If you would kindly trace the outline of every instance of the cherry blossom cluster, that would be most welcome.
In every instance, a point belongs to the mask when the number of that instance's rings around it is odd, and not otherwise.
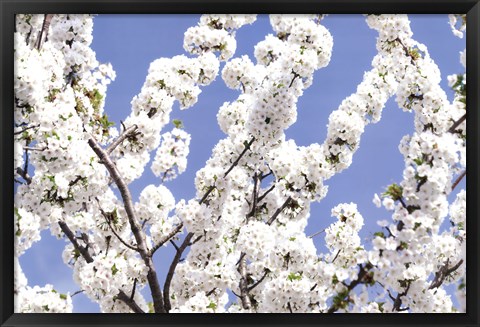
[[[187,157],[189,153],[190,135],[186,132],[178,128],[174,128],[171,132],[164,133],[162,136],[161,146],[157,149],[151,168],[156,177],[160,177],[166,182],[175,178],[186,170],[187,162]]]
[[[399,148],[405,159],[405,169],[403,173],[403,181],[399,184],[392,184],[383,195],[383,204],[387,210],[393,210],[393,224],[382,223],[390,234],[377,233],[373,240],[374,250],[369,253],[369,260],[374,266],[375,280],[383,285],[387,297],[397,301],[388,301],[382,309],[389,311],[409,310],[411,312],[450,312],[452,308],[452,301],[441,285],[458,282],[465,271],[463,250],[464,238],[458,236],[457,228],[453,228],[449,231],[440,232],[440,227],[449,212],[447,196],[455,186],[452,181],[465,167],[464,153],[465,149],[465,123],[457,124],[465,112],[465,108],[448,102],[445,92],[439,87],[440,77],[438,68],[430,57],[425,46],[414,41],[409,26],[404,24],[404,37],[399,36],[382,43],[378,41],[377,46],[397,52],[399,64],[393,74],[398,82],[396,93],[399,106],[406,111],[414,110],[415,114],[415,133],[404,137],[401,142]],[[367,20],[370,26],[380,31],[385,31],[387,26],[399,24],[396,16],[369,16]],[[380,206],[380,200],[377,195],[373,202]],[[451,125],[457,125],[453,130]]]
[[[232,57],[236,49],[235,31],[244,25],[253,23],[256,19],[256,15],[202,15],[198,26],[190,27],[185,33],[184,44],[184,48],[188,53],[196,54],[218,52],[220,60],[225,61]]]
[[[466,74],[449,75],[448,81],[456,96],[451,104],[440,86],[440,72],[424,45],[414,40],[407,15],[367,15],[367,25],[378,32],[376,55],[356,91],[345,99],[330,115],[325,142],[302,147],[285,137],[285,130],[296,122],[298,99],[312,83],[314,72],[328,65],[334,44],[331,34],[321,23],[323,15],[269,15],[274,34],[267,35],[254,49],[255,62],[246,55],[232,59],[236,48],[235,30],[256,20],[256,15],[202,15],[199,24],[185,32],[184,49],[195,57],[180,56],[153,60],[141,90],[131,101],[132,111],[118,130],[103,110],[108,85],[116,76],[110,64],[99,64],[91,48],[93,21],[90,15],[47,15],[17,15],[15,38],[15,177],[18,182],[14,208],[16,269],[15,290],[16,312],[72,312],[71,294],[60,294],[50,285],[30,287],[17,259],[39,239],[41,231],[47,229],[57,238],[67,238],[62,260],[73,269],[74,279],[86,296],[99,304],[102,312],[316,312],[452,312],[452,299],[443,286],[455,283],[461,311],[465,311],[466,191],[460,190],[451,204],[447,198],[466,172]],[[318,253],[312,238],[305,235],[312,203],[321,201],[329,191],[325,181],[350,166],[367,124],[379,122],[386,101],[393,96],[401,110],[414,113],[415,132],[402,138],[399,149],[406,162],[402,180],[374,198],[374,203],[391,211],[392,221],[379,221],[382,231],[372,235],[371,244],[362,244],[359,233],[365,221],[354,203],[342,203],[331,209],[335,221],[324,230],[327,253]],[[236,100],[222,104],[217,115],[218,124],[227,137],[218,142],[204,166],[195,177],[196,198],[178,201],[164,184],[186,170],[191,136],[174,121],[175,129],[164,133],[176,100],[181,110],[193,107],[201,92],[200,86],[210,85],[219,73],[221,61],[226,61],[221,73],[226,86],[241,92]],[[164,283],[159,286],[152,257],[156,250],[171,243],[176,252]],[[128,191],[128,184],[142,176],[148,163],[158,180],[145,186],[136,202]],[[462,37],[466,22],[463,16],[449,15],[453,33]],[[152,303],[139,291],[148,285]],[[180,244],[178,236],[184,229],[188,232]],[[465,50],[459,58],[465,68]],[[451,228],[440,227],[449,218]],[[229,301],[229,293],[236,295],[236,301]]]

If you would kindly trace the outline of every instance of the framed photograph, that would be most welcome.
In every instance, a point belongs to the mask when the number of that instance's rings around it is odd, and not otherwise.
[[[479,325],[478,244],[479,128],[479,54],[480,6],[477,1],[319,1],[197,2],[193,1],[85,2],[1,0],[1,142],[2,227],[0,288],[2,293],[0,326],[161,325],[419,325],[474,326]]]

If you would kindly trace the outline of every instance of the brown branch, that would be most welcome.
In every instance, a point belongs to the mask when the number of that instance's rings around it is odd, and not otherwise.
[[[204,203],[209,195],[215,188],[215,186],[213,185],[209,187],[207,191],[204,195],[199,202],[200,204]]]
[[[19,131],[15,132],[14,131],[14,135],[18,135],[21,134],[26,131],[30,129],[39,127],[40,125],[39,123],[38,125],[34,125],[26,127],[23,129]]]
[[[339,255],[342,250],[341,248],[340,251],[339,249],[337,253],[331,262],[332,263],[334,263],[336,259],[337,259]]]
[[[131,297],[130,295],[130,300],[133,300],[134,298],[136,288],[137,282],[137,278],[134,279],[134,284],[132,288]]]
[[[92,263],[93,259],[87,249],[79,244],[74,234],[68,226],[64,221],[58,221],[59,226],[73,245],[76,250],[80,253],[87,263]],[[133,299],[130,299],[123,290],[120,290],[117,298],[122,301],[126,304],[136,313],[144,313],[144,312]]]
[[[251,303],[249,294],[247,276],[247,271],[245,254],[246,253],[242,252],[239,266],[237,270],[240,274],[240,280],[239,284],[240,292],[240,298],[242,303],[242,307],[247,310],[251,308]]]
[[[276,219],[281,212],[288,206],[293,199],[290,197],[288,197],[281,207],[277,209],[275,213],[272,216],[267,222],[267,225],[271,225]]]
[[[348,285],[347,288],[348,293],[355,288],[358,284],[362,283],[363,279],[364,279],[368,272],[373,266],[369,263],[368,263],[364,266],[360,265],[360,269],[357,278]],[[327,311],[327,313],[333,313],[339,309],[335,304],[332,304],[330,308]]]
[[[250,217],[254,217],[256,214],[256,212],[258,200],[257,186],[259,178],[258,177],[257,173],[255,171],[253,178],[254,182],[252,198],[252,207],[250,211],[246,216],[247,224]]]
[[[88,141],[89,145],[96,154],[107,169],[118,188],[121,194],[124,204],[131,230],[136,240],[139,253],[148,269],[147,278],[150,287],[155,313],[165,313],[164,301],[154,265],[146,245],[145,234],[139,224],[135,213],[131,195],[127,185],[122,177],[116,166],[112,161],[109,156],[92,137]]]
[[[27,185],[31,184],[32,180],[31,176],[24,170],[20,167],[17,167],[16,171],[19,176],[20,176],[26,181]]]
[[[118,295],[117,294],[117,299],[121,300],[122,301],[130,307],[130,309],[136,313],[145,313],[138,305],[135,301],[128,296],[124,291],[120,291]]]
[[[248,291],[251,291],[252,290],[260,284],[266,277],[269,273],[270,272],[267,268],[266,270],[265,268],[263,276],[253,284],[252,285],[248,287]]]
[[[122,244],[123,244],[128,248],[137,252],[139,252],[139,249],[129,244],[125,241],[122,238],[115,230],[111,224],[110,219],[100,206],[100,203],[98,203],[99,207],[101,213],[105,219],[112,232]],[[97,202],[99,202],[97,196],[96,198]]]
[[[135,124],[131,126],[123,131],[123,133],[119,136],[109,145],[105,151],[108,155],[109,154],[114,151],[115,148],[119,145],[133,132],[139,127]]]
[[[189,232],[180,247],[179,246],[177,250],[174,258],[169,268],[165,281],[164,286],[163,295],[165,302],[165,309],[167,313],[171,309],[170,294],[170,288],[172,279],[174,275],[175,270],[177,266],[180,261],[182,255],[185,250],[189,245],[194,233]]]
[[[79,252],[86,261],[88,263],[94,262],[93,261],[93,259],[87,249],[79,244],[74,234],[68,226],[65,221],[58,221],[58,223],[61,229],[73,245],[75,249]]]
[[[326,229],[323,229],[323,230],[316,232],[313,234],[307,237],[312,238],[324,232],[325,232]]]
[[[258,197],[258,201],[259,203],[274,189],[276,185],[274,183],[271,187],[260,196]]]
[[[454,133],[457,127],[464,121],[465,121],[466,117],[466,112],[464,115],[451,126],[448,131],[450,133]]]
[[[455,188],[460,182],[466,174],[466,170],[463,170],[463,171],[457,178],[452,185],[452,192]]]
[[[226,177],[230,172],[238,163],[245,154],[248,151],[255,140],[255,137],[251,137],[253,138],[245,145],[244,149],[239,156],[232,164],[230,168],[225,172],[224,177]]]
[[[162,246],[178,233],[180,232],[183,227],[183,223],[181,223],[175,227],[172,231],[160,239],[158,243],[155,245],[153,247],[150,251],[150,255],[153,256],[154,253]]]
[[[287,304],[287,307],[290,313],[293,313],[292,306],[291,308],[291,304],[289,301]]]
[[[45,41],[47,40],[48,36],[48,32],[51,21],[52,17],[53,19],[53,14],[45,14],[44,19],[41,30],[40,30],[35,48],[38,50],[40,50],[42,45],[43,34],[45,34]]]
[[[393,309],[392,307],[392,312],[396,311],[400,312],[401,311],[405,311],[409,309],[407,308],[401,308],[402,302],[401,297],[406,296],[409,290],[411,285],[411,281],[409,281],[405,289],[402,293],[398,293],[395,299],[394,300]],[[389,294],[392,299],[393,298],[390,294],[390,291]]]
[[[464,261],[462,258],[458,263],[451,267],[449,267],[449,260],[440,268],[438,272],[435,273],[435,276],[431,283],[429,287],[429,289],[437,288],[441,286],[446,278],[460,267]]]

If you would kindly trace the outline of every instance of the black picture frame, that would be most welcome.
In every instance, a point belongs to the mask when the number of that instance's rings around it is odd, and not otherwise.
[[[1,80],[0,97],[2,106],[0,112],[0,156],[0,184],[1,188],[0,205],[2,214],[1,225],[0,260],[1,264],[0,277],[0,326],[78,326],[82,325],[99,326],[155,326],[185,326],[236,325],[263,326],[267,325],[294,326],[320,325],[324,326],[393,325],[398,326],[408,325],[479,326],[479,263],[478,255],[480,248],[476,233],[480,233],[478,221],[479,207],[478,194],[479,180],[479,144],[480,128],[478,113],[480,109],[479,65],[478,58],[480,47],[480,5],[478,0],[406,0],[402,1],[370,0],[299,0],[256,0],[241,1],[211,0],[204,1],[188,0],[129,0],[125,1],[95,0],[76,1],[42,0],[0,0],[1,27],[0,32],[1,65],[0,70]],[[13,191],[13,112],[13,41],[14,15],[18,13],[48,13],[101,13],[122,14],[157,13],[304,13],[408,13],[429,14],[466,13],[468,22],[466,35],[467,49],[467,154],[468,167],[467,180],[467,221],[471,237],[467,237],[467,281],[468,285],[467,300],[467,314],[384,314],[286,315],[276,314],[230,315],[192,314],[164,315],[93,314],[14,314],[13,305],[13,209],[14,196]]]

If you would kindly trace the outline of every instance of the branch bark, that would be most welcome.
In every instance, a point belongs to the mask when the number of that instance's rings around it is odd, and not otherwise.
[[[178,233],[180,232],[183,227],[183,223],[181,223],[175,227],[170,233],[166,235],[155,245],[153,247],[150,251],[150,254],[152,257],[154,253],[162,246],[166,243]]]
[[[108,153],[99,146],[95,139],[91,138],[87,141],[89,145],[96,154],[107,169],[118,188],[121,194],[124,204],[131,230],[136,240],[138,251],[144,262],[148,268],[147,279],[150,287],[155,313],[165,313],[165,305],[157,275],[152,259],[147,247],[143,230],[141,229],[135,213],[131,195],[127,185],[121,176],[116,166],[109,157]]]
[[[79,244],[74,234],[68,226],[64,221],[57,221],[61,229],[65,234],[70,241],[74,246],[75,249],[80,253],[87,263],[93,262],[93,259],[87,249]],[[120,290],[117,298],[125,303],[136,313],[145,313],[132,298],[132,299],[122,290]]]
[[[288,197],[281,207],[276,210],[276,211],[272,216],[267,222],[267,225],[271,225],[276,219],[281,212],[290,204],[293,199],[290,197]]]
[[[462,258],[458,263],[451,267],[449,267],[449,263],[448,259],[447,262],[440,268],[438,272],[435,273],[435,276],[431,283],[429,287],[429,289],[437,288],[441,286],[443,283],[446,277],[447,277],[452,273],[455,271],[463,264],[464,260]]]
[[[123,133],[119,136],[108,146],[106,150],[105,150],[107,154],[109,154],[114,151],[114,149],[124,141],[129,135],[135,131],[138,127],[137,125],[133,125],[123,131]]]
[[[48,33],[50,24],[53,17],[53,14],[45,14],[44,17],[44,19],[41,30],[40,30],[37,41],[35,46],[37,50],[40,50],[43,43],[43,34],[45,34],[45,42],[48,38]]]
[[[165,279],[163,295],[165,302],[165,309],[167,313],[171,309],[170,294],[170,289],[171,283],[176,267],[180,261],[182,255],[185,250],[189,245],[194,233],[189,232],[183,242],[177,250],[174,258],[172,262],[168,271],[166,279]]]

